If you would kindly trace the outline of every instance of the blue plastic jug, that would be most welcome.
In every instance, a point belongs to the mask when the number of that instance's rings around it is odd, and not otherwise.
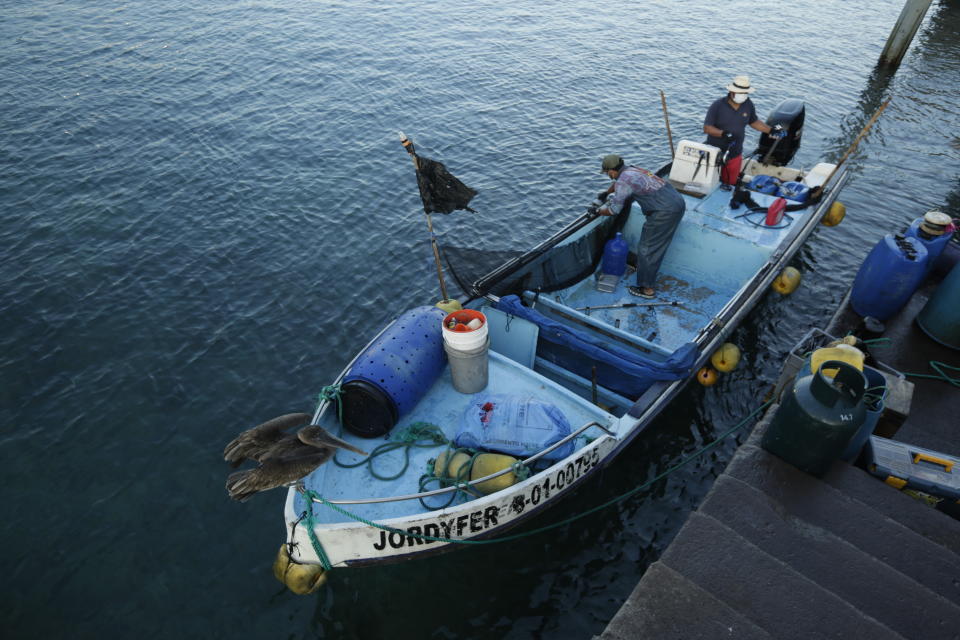
[[[926,275],[927,249],[917,238],[886,234],[871,251],[862,264],[855,278],[850,297],[851,306],[860,316],[871,316],[884,322],[897,313],[908,301]]]
[[[606,275],[621,276],[626,272],[626,263],[629,249],[627,243],[620,232],[617,232],[614,237],[607,241],[604,250],[602,260],[601,272]]]
[[[949,226],[949,232],[936,236],[930,235],[921,229],[921,225],[924,221],[923,217],[915,219],[903,235],[915,238],[927,248],[928,256],[926,271],[929,272],[951,239],[953,234],[953,227]]]

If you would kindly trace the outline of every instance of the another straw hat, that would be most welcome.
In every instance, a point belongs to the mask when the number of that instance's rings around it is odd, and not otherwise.
[[[750,80],[748,76],[744,75],[739,75],[734,77],[732,83],[727,85],[726,88],[729,92],[738,93],[745,93],[749,94],[754,92],[756,90],[750,84]]]

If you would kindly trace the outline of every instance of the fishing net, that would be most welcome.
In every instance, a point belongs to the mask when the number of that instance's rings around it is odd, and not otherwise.
[[[467,186],[449,172],[443,164],[428,158],[418,156],[417,160],[419,168],[417,174],[419,189],[425,212],[430,213],[439,212],[447,215],[457,209],[463,209],[476,213],[468,205],[471,199],[477,195],[477,191]]]
[[[578,233],[585,225],[574,228],[553,247],[525,252],[508,250],[487,250],[449,244],[442,246],[441,250],[449,271],[463,293],[472,299],[489,293],[500,296],[512,293],[519,294],[526,290],[538,292],[556,291],[570,286],[593,273],[599,264],[606,241],[622,228],[630,208],[626,206],[620,216],[600,219],[599,223],[583,233]]]

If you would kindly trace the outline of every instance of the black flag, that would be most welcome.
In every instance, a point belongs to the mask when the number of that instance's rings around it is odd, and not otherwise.
[[[473,197],[477,195],[477,191],[467,186],[449,172],[443,164],[421,156],[417,156],[418,167],[417,176],[419,189],[425,213],[437,212],[447,214],[457,209],[464,209],[471,212],[477,213],[467,205]]]

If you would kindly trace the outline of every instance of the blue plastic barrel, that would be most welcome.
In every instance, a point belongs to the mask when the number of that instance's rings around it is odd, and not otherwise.
[[[938,342],[953,349],[960,349],[960,263],[958,263],[938,286],[916,318],[917,323],[925,333]]]
[[[952,227],[949,227],[950,232],[937,236],[932,236],[921,230],[920,226],[924,222],[924,218],[922,217],[913,221],[905,232],[905,236],[915,238],[927,248],[928,255],[926,271],[929,272],[953,236]]]
[[[344,427],[352,432],[365,437],[376,437],[387,434],[401,417],[413,409],[441,374],[446,363],[441,326],[445,312],[435,307],[423,306],[409,310],[397,318],[378,338],[362,352],[344,378],[341,385],[340,400]]]
[[[620,232],[617,232],[614,237],[607,241],[604,250],[602,260],[601,272],[608,275],[621,276],[625,273],[626,269],[627,256],[629,251],[627,243]]]
[[[900,234],[887,234],[874,247],[862,264],[855,278],[850,298],[851,306],[860,316],[871,316],[883,322],[897,313],[906,303],[924,278],[927,259],[927,249],[918,239]]]

